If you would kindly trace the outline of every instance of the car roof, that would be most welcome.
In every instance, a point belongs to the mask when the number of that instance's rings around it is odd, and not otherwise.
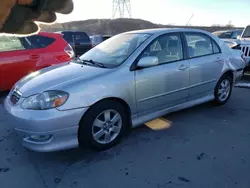
[[[173,32],[196,32],[207,33],[206,31],[198,29],[184,28],[157,28],[155,29],[150,29],[142,30],[138,30],[127,32],[125,33],[137,33],[152,34],[161,34]]]
[[[82,31],[73,31],[68,30],[64,31],[60,31],[57,33],[83,33],[88,34],[86,32]]]
[[[231,30],[226,30],[216,31],[213,33],[222,32],[220,33],[227,32],[232,32],[239,31],[243,31],[245,29],[233,29]]]

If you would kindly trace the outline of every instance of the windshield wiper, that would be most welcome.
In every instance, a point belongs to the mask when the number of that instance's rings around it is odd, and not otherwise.
[[[86,60],[82,59],[79,57],[75,57],[74,60],[83,64],[87,65],[91,64],[102,68],[108,68],[102,63],[91,60]]]
[[[81,58],[81,61],[86,62],[91,64],[102,68],[106,68],[106,66],[102,63],[91,60],[82,60]]]
[[[79,58],[81,57],[77,56],[72,60],[78,62],[78,63],[82,63],[87,65],[87,63],[83,63],[85,62],[81,59]]]

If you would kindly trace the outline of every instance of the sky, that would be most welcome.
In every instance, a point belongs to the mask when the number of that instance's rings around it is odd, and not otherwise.
[[[244,27],[250,24],[250,18],[249,14],[250,10],[250,0],[131,0],[132,18],[137,18],[147,20],[159,24],[186,25],[190,17],[193,15],[192,19],[190,21],[190,25],[210,26],[213,25],[225,25],[231,22],[234,26]],[[105,18],[109,19],[112,18],[112,4],[113,0],[73,0],[75,5],[74,11],[68,15],[58,15],[58,19],[57,22],[63,22],[83,20],[90,19],[100,19]],[[117,17],[119,17],[117,13]]]

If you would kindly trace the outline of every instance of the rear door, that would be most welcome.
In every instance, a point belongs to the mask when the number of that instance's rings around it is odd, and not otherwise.
[[[201,98],[210,94],[214,91],[217,82],[222,70],[223,66],[223,55],[217,43],[209,36],[202,33],[198,33],[193,32],[189,33],[185,33],[185,37],[187,45],[189,61],[190,61],[190,76],[189,101]]]
[[[29,49],[29,46],[25,39],[26,38],[22,38],[12,37],[11,37],[4,36],[0,37],[0,91],[12,89],[10,88],[20,79],[24,76],[31,72],[35,70],[36,59],[32,57],[31,52]]]
[[[33,36],[26,37],[27,41],[31,47],[30,48],[30,57],[35,60],[36,60],[35,69],[38,70],[52,65],[52,64],[56,64],[55,53],[50,47],[55,41],[55,39],[54,38],[40,35],[33,35]]]

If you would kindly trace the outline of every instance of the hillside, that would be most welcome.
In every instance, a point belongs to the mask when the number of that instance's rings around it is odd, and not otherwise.
[[[139,19],[113,19],[115,20],[107,19],[90,19],[92,20],[78,21],[62,23],[56,23],[52,25],[41,25],[42,31],[47,31],[52,32],[66,30],[73,30],[84,31],[86,32],[90,35],[95,34],[115,34],[127,31],[141,29],[157,28],[161,27],[166,28],[171,28],[184,27],[186,26],[167,25],[163,25],[151,23],[151,22]],[[190,27],[188,28],[194,28],[206,30],[210,32],[211,32],[219,30],[225,30],[232,29],[229,27],[217,27],[219,26],[211,27],[210,27],[188,26]]]

